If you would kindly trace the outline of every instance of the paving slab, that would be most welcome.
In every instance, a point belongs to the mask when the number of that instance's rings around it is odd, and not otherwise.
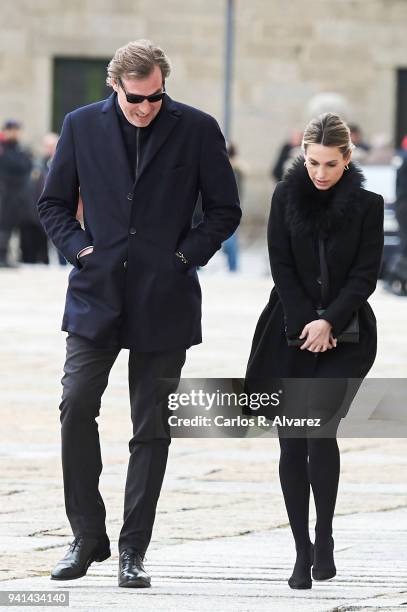
[[[104,466],[100,487],[107,507],[107,525],[112,544],[112,558],[101,564],[93,564],[85,578],[65,584],[49,580],[50,569],[63,554],[71,536],[64,510],[60,456],[60,430],[58,409],[66,335],[59,331],[68,270],[53,266],[23,266],[18,270],[0,272],[0,405],[2,424],[0,431],[0,591],[22,589],[70,591],[70,606],[80,610],[120,609],[159,610],[293,610],[406,610],[407,600],[407,444],[405,438],[341,438],[341,476],[335,523],[337,577],[326,583],[314,583],[311,592],[291,591],[286,584],[294,559],[294,550],[278,479],[278,441],[274,439],[173,439],[152,541],[146,564],[152,575],[153,589],[138,591],[117,588],[117,539],[120,532],[128,454],[128,441],[131,434],[127,384],[127,351],[122,351],[114,367],[103,400],[99,425]],[[240,274],[226,275],[221,254],[202,272],[204,344],[190,349],[184,373],[186,377],[243,377],[254,328],[272,286],[265,259],[255,246],[247,251]],[[407,370],[407,350],[394,329],[407,329],[407,300],[388,294],[380,283],[371,301],[378,319],[379,349],[371,377],[405,377]],[[314,524],[315,509],[311,507],[311,528]]]

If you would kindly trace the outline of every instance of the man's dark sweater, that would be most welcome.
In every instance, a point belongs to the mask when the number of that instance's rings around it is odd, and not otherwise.
[[[151,135],[158,117],[159,117],[161,109],[151,123],[145,127],[136,127],[129,122],[124,115],[119,105],[117,95],[116,97],[115,104],[124,141],[131,172],[134,181],[136,177],[136,168],[141,166],[140,165],[141,158],[147,142]]]

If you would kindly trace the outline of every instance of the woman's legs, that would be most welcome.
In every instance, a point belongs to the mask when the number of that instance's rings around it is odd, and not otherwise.
[[[309,547],[310,539],[308,521],[309,523],[309,510],[310,488],[309,478],[307,468],[307,459],[308,451],[306,438],[286,438],[280,435],[279,439],[281,452],[280,456],[279,469],[280,480],[286,507],[297,550],[301,549],[305,549]]]
[[[296,545],[297,557],[293,573],[289,581],[291,588],[311,588],[310,573],[312,562],[314,562],[313,577],[318,580],[330,578],[336,573],[333,557],[332,525],[338,488],[340,465],[339,449],[335,435],[341,418],[335,418],[335,422],[329,426],[331,438],[296,438],[284,437],[284,428],[279,428],[279,440],[281,453],[279,467],[280,480],[290,524]],[[313,553],[309,532],[309,510],[310,484],[313,492],[317,516],[315,532],[315,550]]]
[[[283,437],[284,433],[279,429],[279,438],[281,453],[279,467],[280,480],[290,524],[295,542],[297,554],[296,561],[292,575],[288,581],[290,588],[311,588],[311,569],[313,553],[309,533],[309,509],[310,487],[307,466],[307,438],[295,438]]]
[[[331,438],[308,438],[308,466],[309,480],[312,488],[316,510],[316,519],[314,553],[312,574],[314,579],[321,580],[332,578],[336,574],[336,570],[333,556],[334,544],[332,536],[332,527],[338,488],[340,469],[340,455],[336,435],[340,419],[335,419],[331,431]]]
[[[332,525],[337,495],[340,469],[340,459],[339,450],[336,438],[312,438],[307,440],[308,446],[308,466],[309,480],[312,488],[315,504],[317,517],[315,529],[315,540],[328,540],[332,535]]]

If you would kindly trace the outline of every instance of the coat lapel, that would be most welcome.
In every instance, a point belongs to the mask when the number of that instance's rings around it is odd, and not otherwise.
[[[123,195],[132,190],[133,182],[130,170],[124,143],[115,106],[115,94],[113,93],[106,101],[102,108],[101,116],[101,120],[105,135],[105,146],[103,150],[106,156],[106,172],[113,190],[119,196],[121,201],[123,201]]]
[[[111,179],[112,188],[123,200],[123,193],[131,192],[139,180],[178,122],[181,112],[178,105],[167,94],[163,100],[163,104],[145,148],[141,153],[141,161],[137,179],[135,185],[131,175],[124,143],[115,107],[115,92],[105,102],[102,108],[101,119],[107,144],[106,151],[107,158],[106,171]]]
[[[141,163],[139,169],[138,176],[135,184],[137,184],[148,166],[154,158],[176,125],[181,115],[181,112],[176,103],[167,95],[163,99],[162,107],[157,117],[150,137],[146,145],[145,149],[141,154]]]

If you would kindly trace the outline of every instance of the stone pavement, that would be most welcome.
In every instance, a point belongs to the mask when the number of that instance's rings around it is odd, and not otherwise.
[[[342,469],[335,524],[337,577],[326,583],[315,583],[309,592],[290,591],[286,582],[293,565],[294,551],[278,480],[278,442],[274,439],[173,439],[156,524],[146,564],[152,575],[153,589],[133,592],[117,588],[117,538],[120,529],[130,430],[126,370],[127,351],[122,351],[112,371],[109,387],[105,394],[99,424],[104,466],[100,487],[107,507],[108,532],[112,542],[112,558],[101,564],[93,564],[85,578],[67,583],[50,582],[49,570],[62,555],[71,537],[64,511],[60,461],[58,407],[66,336],[59,330],[68,269],[25,266],[15,271],[0,271],[0,408],[1,412],[0,449],[1,474],[0,489],[0,591],[15,589],[70,591],[70,606],[80,610],[106,609],[173,610],[311,610],[405,610],[407,603],[407,444],[405,439],[340,439]],[[242,274],[227,276],[220,253],[201,275],[204,299],[204,344],[189,350],[184,377],[243,377],[255,323],[271,289],[266,260],[255,247],[245,250]],[[407,328],[407,300],[387,294],[380,285],[371,301],[377,315],[380,341],[377,360],[370,376],[401,377],[406,375],[407,349],[397,330]]]

